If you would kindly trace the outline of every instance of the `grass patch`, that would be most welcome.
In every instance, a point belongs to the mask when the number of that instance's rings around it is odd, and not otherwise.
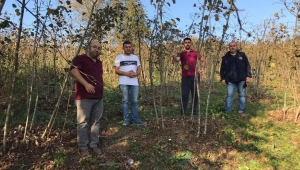
[[[54,166],[57,167],[61,167],[65,166],[67,159],[67,157],[64,151],[63,150],[59,150],[55,152],[54,159]]]

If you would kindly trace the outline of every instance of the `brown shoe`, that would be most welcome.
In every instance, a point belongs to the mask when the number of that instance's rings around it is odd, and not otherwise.
[[[87,149],[80,149],[80,154],[83,156],[88,156],[89,154],[89,150]]]
[[[100,148],[96,147],[94,148],[92,148],[94,152],[98,154],[99,155],[103,153],[101,151]]]

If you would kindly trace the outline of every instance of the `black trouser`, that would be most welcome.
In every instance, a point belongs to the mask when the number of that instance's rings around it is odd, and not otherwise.
[[[198,100],[197,87],[194,81],[195,77],[183,77],[182,79],[181,86],[182,102],[181,115],[185,115],[188,103],[189,98],[189,94],[191,91],[192,97],[193,102],[194,100],[193,107],[193,114],[196,115],[197,113]],[[200,85],[200,77],[197,78],[198,85]]]

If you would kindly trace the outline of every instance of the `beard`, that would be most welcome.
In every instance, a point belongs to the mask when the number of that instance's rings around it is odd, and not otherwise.
[[[232,53],[236,53],[238,51],[235,49],[230,49],[231,54]]]
[[[131,55],[132,51],[130,50],[124,50],[124,54],[127,55]]]
[[[96,59],[99,57],[100,53],[101,52],[90,52],[89,55],[91,58]]]
[[[190,48],[190,46],[185,46],[185,50],[189,50]]]

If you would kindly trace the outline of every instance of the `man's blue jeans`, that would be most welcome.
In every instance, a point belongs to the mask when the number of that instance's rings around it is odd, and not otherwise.
[[[246,89],[243,87],[245,83],[245,81],[241,81],[237,83],[234,83],[228,82],[227,87],[227,94],[226,101],[225,112],[228,113],[232,112],[232,106],[234,98],[234,93],[237,86],[238,92],[238,97],[239,97],[238,101],[238,105],[239,109],[238,111],[239,113],[243,113],[245,109],[246,95]]]
[[[122,109],[124,120],[124,122],[128,122],[130,121],[129,112],[128,100],[130,100],[131,106],[131,111],[133,122],[137,121],[139,120],[138,111],[138,106],[137,102],[139,90],[139,86],[137,85],[119,85],[120,91],[121,89],[122,97]]]

